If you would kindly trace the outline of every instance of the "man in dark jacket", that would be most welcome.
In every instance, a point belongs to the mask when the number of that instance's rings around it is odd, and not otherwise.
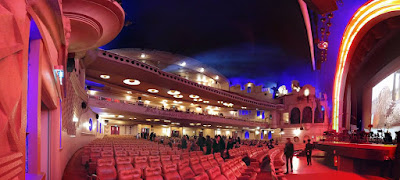
[[[308,139],[308,144],[307,142],[305,150],[307,159],[307,165],[312,165],[311,160],[313,145],[309,142],[312,140]]]
[[[205,143],[206,147],[206,155],[211,154],[212,150],[213,143],[209,135],[207,135],[207,138]]]
[[[183,136],[181,143],[181,148],[183,149],[187,149],[187,141],[186,136]]]
[[[221,141],[220,143],[221,139],[220,136],[215,136],[215,139],[213,145],[213,153],[216,153],[221,152]]]
[[[287,138],[287,142],[285,146],[284,153],[286,157],[286,166],[287,170],[286,174],[290,173],[289,172],[289,162],[290,164],[291,172],[293,172],[293,165],[292,163],[294,151],[294,146],[290,139],[291,138]]]
[[[202,134],[201,133],[197,141],[197,145],[199,146],[201,151],[205,151],[203,149],[205,142],[206,139],[204,138]]]

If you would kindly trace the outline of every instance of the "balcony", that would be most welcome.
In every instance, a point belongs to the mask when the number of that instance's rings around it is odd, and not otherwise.
[[[226,117],[222,116],[210,115],[195,113],[178,111],[164,110],[157,107],[148,106],[142,103],[133,103],[128,101],[98,96],[89,96],[89,106],[94,107],[102,108],[106,108],[112,110],[116,110],[124,112],[154,117],[157,118],[164,118],[178,121],[189,122],[187,121],[199,122],[203,124],[214,124],[234,126],[243,127],[248,127],[252,128],[261,127],[263,128],[267,126],[267,123],[263,123],[255,121],[239,119],[239,118]]]

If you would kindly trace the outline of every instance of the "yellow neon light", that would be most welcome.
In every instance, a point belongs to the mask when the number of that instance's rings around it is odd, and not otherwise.
[[[348,65],[346,62],[348,57],[348,53],[353,42],[358,33],[364,26],[366,24],[373,19],[383,14],[390,12],[396,11],[400,11],[400,0],[374,0],[368,2],[358,9],[348,24],[345,30],[342,40],[338,58],[337,63],[334,85],[333,100],[333,123],[332,128],[338,132],[339,130],[339,112],[341,93],[341,87],[344,86],[344,82],[343,78],[344,72]]]

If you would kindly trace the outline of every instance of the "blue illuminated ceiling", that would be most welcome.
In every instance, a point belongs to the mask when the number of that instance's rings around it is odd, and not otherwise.
[[[348,21],[357,8],[363,4],[365,0],[344,1],[344,5],[340,5],[338,11],[334,12],[335,16],[332,20],[330,43],[328,53],[328,62],[324,63],[319,71],[312,71],[309,48],[305,26],[299,5],[297,0],[270,1],[264,0],[245,1],[241,0],[225,1],[206,0],[202,1],[162,0],[122,0],[122,6],[126,12],[127,24],[117,38],[102,48],[106,49],[127,48],[139,48],[160,50],[179,54],[193,58],[219,71],[229,79],[232,85],[251,82],[268,87],[284,84],[290,88],[290,81],[294,79],[299,80],[301,85],[309,84],[316,86],[318,90],[331,94],[336,63],[337,50],[340,44],[341,36]]]

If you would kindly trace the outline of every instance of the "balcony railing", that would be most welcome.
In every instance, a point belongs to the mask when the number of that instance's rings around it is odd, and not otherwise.
[[[229,117],[218,115],[213,115],[201,113],[189,112],[182,111],[157,107],[148,105],[141,102],[135,102],[99,96],[95,96],[89,95],[89,105],[100,106],[104,107],[105,106],[113,106],[120,110],[124,110],[141,114],[156,115],[179,119],[186,119],[206,121],[219,123],[236,125],[243,126],[255,126],[261,127],[269,125],[265,122],[261,122],[252,120],[246,120],[234,117]]]

